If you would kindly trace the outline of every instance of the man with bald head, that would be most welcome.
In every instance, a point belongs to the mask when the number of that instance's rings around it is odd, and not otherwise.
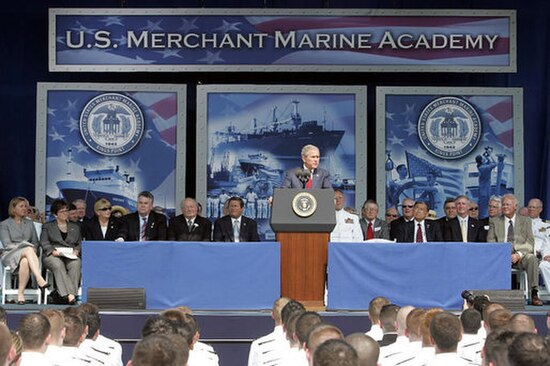
[[[528,212],[528,216],[531,218],[532,226],[533,233],[535,241],[535,252],[540,253],[543,245],[546,241],[550,241],[550,224],[542,220],[540,216],[543,210],[543,204],[541,200],[537,198],[533,198],[529,200],[527,208]]]
[[[182,214],[170,219],[167,235],[167,240],[172,241],[211,241],[212,225],[211,221],[198,215],[198,205],[195,199],[188,197],[182,200],[180,207],[181,207]]]
[[[345,341],[354,348],[358,356],[359,366],[375,366],[378,364],[378,360],[380,351],[380,347],[376,341],[370,337],[362,333],[354,333],[345,337]]]

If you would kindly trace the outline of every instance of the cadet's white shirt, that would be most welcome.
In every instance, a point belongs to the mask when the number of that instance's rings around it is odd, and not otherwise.
[[[282,326],[280,324],[274,328],[273,332],[269,334],[257,339],[252,342],[249,354],[248,362],[248,366],[279,365],[285,355],[290,349],[290,345],[286,337]]]
[[[304,350],[297,347],[291,347],[283,359],[281,363],[282,366],[309,366],[306,354]]]
[[[108,346],[108,343],[103,340],[99,340],[99,336],[95,341],[91,339],[86,339],[80,344],[79,348],[84,355],[88,358],[100,363],[101,365],[108,366],[122,366],[122,361],[120,355],[112,348]]]
[[[46,353],[38,352],[23,351],[21,354],[21,359],[20,366],[51,366],[53,365],[49,359],[45,354]]]
[[[366,334],[367,335],[374,339],[376,341],[381,341],[383,337],[383,331],[379,324],[373,324],[372,323],[371,328]]]
[[[457,349],[457,354],[471,363],[481,365],[481,351],[484,345],[484,340],[477,334],[463,334],[461,340],[458,344]]]
[[[114,361],[116,365],[121,366],[123,365],[122,358],[122,348],[120,344],[116,341],[100,334],[99,334],[95,342],[103,347],[104,346],[111,350],[112,350],[113,354],[112,353],[111,359],[116,361]]]
[[[385,358],[379,357],[378,362],[380,366],[393,366],[405,364],[410,365],[420,352],[422,348],[422,342],[418,341],[410,342],[403,347],[402,352],[397,352],[390,354],[386,354]]]
[[[363,241],[363,234],[359,222],[359,217],[346,211],[344,209],[335,211],[336,221],[336,225],[331,233],[330,238],[330,242],[359,242]]]
[[[429,361],[425,366],[464,366],[468,365],[468,362],[462,358],[455,352],[450,352],[446,353],[442,353],[436,354]]]
[[[403,335],[397,337],[395,342],[386,346],[380,347],[380,353],[378,359],[380,364],[382,359],[404,352],[408,347],[410,342],[408,337]]]
[[[192,350],[189,351],[189,357],[187,366],[219,366],[219,359],[217,355],[212,347],[204,343],[200,342],[196,342]]]

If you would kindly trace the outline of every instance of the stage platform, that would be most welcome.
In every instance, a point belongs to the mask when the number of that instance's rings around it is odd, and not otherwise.
[[[194,314],[198,320],[201,332],[201,340],[212,345],[218,353],[221,366],[239,366],[246,365],[250,343],[255,339],[272,331],[273,327],[273,321],[269,310],[259,310],[257,311],[195,311]],[[160,311],[149,310],[137,311],[101,311],[101,330],[104,335],[119,341],[123,348],[124,365],[131,356],[134,345],[140,338],[141,328],[147,318],[158,314]],[[364,332],[370,329],[370,322],[367,311],[318,311],[325,321],[340,328],[345,335],[355,332]],[[45,307],[45,305],[28,305],[24,306],[5,304],[8,315],[8,327],[15,330],[21,317],[28,313],[37,311]],[[526,306],[525,312],[534,318],[539,334],[547,334],[546,318],[550,305],[540,307]],[[62,310],[65,306],[47,305]]]

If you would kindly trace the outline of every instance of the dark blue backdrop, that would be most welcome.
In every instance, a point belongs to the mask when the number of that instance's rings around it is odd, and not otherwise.
[[[88,2],[33,0],[22,2],[4,2],[0,21],[0,110],[2,121],[0,137],[0,218],[7,217],[7,205],[12,196],[22,195],[34,202],[35,182],[35,151],[36,83],[40,81],[59,82],[123,82],[180,83],[188,85],[187,158],[187,194],[193,195],[195,190],[195,86],[199,83],[325,84],[368,85],[368,165],[375,167],[375,87],[400,85],[409,86],[459,86],[524,87],[524,116],[525,198],[541,197],[550,208],[550,173],[549,169],[550,143],[546,137],[550,124],[548,109],[550,103],[549,80],[550,44],[549,40],[550,4],[544,0],[520,2],[510,0],[464,1],[379,1],[357,0],[227,0],[223,1],[193,0],[182,1],[170,0],[141,1],[123,0],[118,1],[98,0]],[[406,73],[157,73],[49,73],[47,47],[48,7],[183,7],[312,8],[456,8],[517,9],[518,31],[518,72],[514,74]],[[369,198],[376,198],[375,179],[369,179],[367,190]]]

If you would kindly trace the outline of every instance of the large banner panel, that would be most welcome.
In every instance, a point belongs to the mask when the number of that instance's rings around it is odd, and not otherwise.
[[[274,235],[269,224],[270,210],[269,198],[273,196],[273,189],[281,186],[285,171],[302,165],[301,150],[304,145],[313,144],[320,149],[322,167],[331,173],[333,187],[342,189],[350,206],[355,206],[366,197],[366,87],[336,86],[307,86],[210,85],[197,87],[197,198],[206,203],[205,215],[214,220],[224,215],[223,208],[225,201],[232,196],[241,196],[246,202],[244,215],[256,219],[262,240],[274,240]]]
[[[479,218],[488,217],[487,209],[489,198],[493,195],[514,194],[523,202],[523,104],[521,88],[451,88],[382,87],[377,89],[377,128],[378,140],[377,170],[378,202],[385,202],[386,207],[397,206],[407,197],[427,202],[438,216],[444,216],[443,206],[445,199],[464,194],[479,204]]]
[[[516,72],[516,11],[510,10],[358,9],[291,10],[287,9],[49,9],[49,71],[238,71],[245,72],[256,71],[363,72],[367,71],[436,72]]]
[[[76,199],[84,199],[87,204],[87,215],[92,217],[94,202],[99,198],[106,198],[115,206],[119,206],[129,211],[135,211],[137,195],[142,190],[151,191],[155,197],[155,205],[161,207],[167,216],[173,215],[178,204],[177,199],[183,197],[185,192],[185,163],[183,157],[185,150],[185,115],[186,87],[181,85],[123,84],[38,83],[37,103],[36,199],[38,207],[47,208],[53,199],[63,198],[70,202]]]

